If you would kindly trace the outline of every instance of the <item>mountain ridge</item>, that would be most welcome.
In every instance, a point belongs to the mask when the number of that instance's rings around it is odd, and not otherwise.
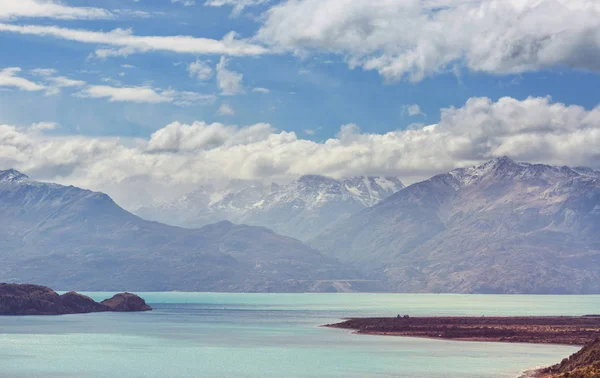
[[[281,236],[265,228],[221,222],[198,229],[187,229],[145,220],[124,210],[105,194],[69,186],[39,182],[17,175],[12,171],[0,171],[0,177],[13,177],[0,182],[0,277],[6,282],[22,282],[33,281],[50,286],[83,290],[135,290],[142,291],[165,290],[218,291],[310,291],[335,290],[333,286],[321,281],[363,278],[356,271],[290,237]]]
[[[370,208],[363,210],[309,242],[313,246],[345,262],[361,266],[372,277],[390,280],[393,291],[535,293],[600,293],[600,275],[589,267],[600,265],[600,172],[539,164],[517,163],[504,156],[474,167],[458,169],[409,186]]]
[[[186,227],[195,227],[224,220],[270,228],[278,233],[302,240],[310,239],[322,231],[362,209],[371,206],[404,187],[401,181],[394,177],[357,176],[339,180],[319,175],[305,175],[285,185],[272,184],[268,185],[256,182],[222,193],[211,187],[200,187],[196,191],[174,201],[139,209],[135,213],[145,218]]]

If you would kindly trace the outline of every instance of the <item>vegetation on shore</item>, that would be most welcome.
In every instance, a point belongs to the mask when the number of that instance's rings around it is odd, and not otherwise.
[[[597,338],[596,340],[588,344],[578,352],[565,359],[560,363],[551,367],[542,370],[538,373],[540,378],[600,378],[600,338]]]

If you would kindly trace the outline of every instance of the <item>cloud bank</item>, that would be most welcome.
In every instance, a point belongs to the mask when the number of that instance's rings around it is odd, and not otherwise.
[[[487,98],[471,98],[463,107],[442,109],[440,123],[418,129],[400,130],[383,134],[364,134],[353,124],[343,125],[337,136],[320,143],[298,137],[294,132],[278,131],[272,126],[264,123],[241,127],[214,123],[196,122],[192,124],[172,123],[152,134],[149,139],[132,141],[116,138],[97,138],[78,136],[52,136],[44,134],[41,126],[22,128],[9,125],[0,125],[0,168],[14,167],[36,178],[77,185],[107,192],[128,208],[139,206],[142,199],[163,198],[168,194],[174,195],[173,189],[186,191],[201,183],[240,180],[288,181],[304,174],[320,174],[336,177],[359,175],[397,175],[409,183],[458,167],[471,165],[492,158],[506,155],[518,160],[556,164],[587,165],[600,170],[600,105],[590,111],[578,106],[555,103],[548,98],[528,98],[524,100],[502,98],[495,102]],[[127,193],[147,193],[131,199]]]

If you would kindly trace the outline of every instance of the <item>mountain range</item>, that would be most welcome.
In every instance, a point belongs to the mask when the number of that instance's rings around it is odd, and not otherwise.
[[[186,229],[144,220],[124,210],[104,194],[69,186],[38,182],[15,170],[0,171],[0,282],[33,282],[62,289],[95,290],[129,290],[146,291],[169,290],[208,291],[331,291],[349,284],[344,281],[331,281],[361,278],[356,270],[322,254],[294,239],[279,235],[268,229],[222,222],[197,229]],[[364,285],[359,281],[354,285]]]
[[[412,185],[377,204],[356,214],[315,238],[309,243],[342,261],[360,267],[369,277],[388,281],[392,291],[408,291],[486,293],[600,293],[600,173],[586,168],[559,167],[537,164],[519,163],[505,157],[492,160],[479,166],[455,170]]]
[[[183,197],[176,200],[138,209],[135,213],[143,218],[183,227],[198,227],[225,220],[240,224],[263,226],[273,230],[278,233],[305,241],[314,238],[323,231],[361,210],[376,204],[404,187],[401,181],[394,177],[353,177],[339,180],[317,175],[307,175],[284,185],[272,184],[268,185],[257,182],[237,182],[229,188],[218,190],[210,186],[203,186]]]
[[[0,171],[0,282],[33,282],[54,287],[83,290],[289,291],[370,291],[484,293],[600,293],[600,172],[585,168],[523,163],[500,157],[477,166],[453,170],[387,194],[402,186],[398,179],[370,178],[335,180],[319,176],[305,176],[287,185],[246,184],[225,194],[204,188],[181,200],[180,208],[189,207],[192,218],[200,211],[239,215],[235,221],[262,224],[258,226],[221,221],[198,228],[184,228],[145,220],[122,209],[103,193],[36,181],[15,170]],[[306,243],[263,227],[268,224],[281,233],[300,235]]]

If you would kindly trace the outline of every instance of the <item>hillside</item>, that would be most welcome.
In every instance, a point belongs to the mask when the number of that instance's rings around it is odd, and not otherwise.
[[[582,349],[568,358],[565,358],[561,363],[546,369],[540,371],[539,377],[548,378],[596,378],[600,377],[600,339],[596,339],[595,341],[587,345]]]
[[[393,291],[459,292],[468,293],[600,293],[600,197],[600,173],[582,168],[557,167],[537,164],[517,163],[508,158],[498,158],[476,167],[455,170],[410,186],[374,206],[364,210],[318,236],[310,244],[345,262],[363,267],[363,271],[373,277],[389,280]]]
[[[360,278],[353,269],[346,268],[333,258],[326,257],[297,240],[279,235],[265,228],[235,225],[229,222],[223,222],[198,229],[186,229],[143,220],[119,207],[107,195],[73,187],[37,182],[14,170],[0,171],[0,280],[6,282],[33,282],[62,289],[93,290],[135,290],[140,291],[177,290],[200,291],[288,291],[335,290],[335,282],[328,281]]]

